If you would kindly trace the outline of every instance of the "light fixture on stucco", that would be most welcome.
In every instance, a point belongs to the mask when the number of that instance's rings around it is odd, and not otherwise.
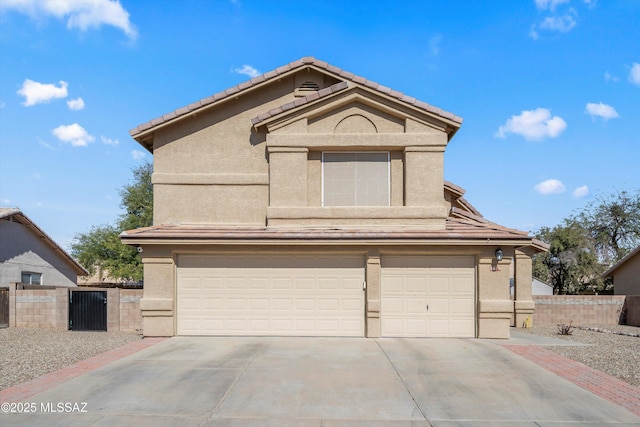
[[[496,259],[498,262],[502,261],[503,257],[503,252],[500,248],[498,249],[497,249],[495,253]]]

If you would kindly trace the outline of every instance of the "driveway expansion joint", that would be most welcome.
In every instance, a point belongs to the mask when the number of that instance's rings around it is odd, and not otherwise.
[[[217,404],[209,416],[200,425],[204,425],[208,421],[214,418],[216,414],[231,392],[238,381],[243,377],[246,372],[256,359],[262,347],[258,347],[253,355],[252,359],[246,365],[240,374],[236,376],[231,384]]]
[[[424,419],[429,425],[429,426],[433,427],[433,425],[428,418],[418,403],[415,397],[412,393],[404,380],[396,367],[392,361],[387,353],[381,345],[378,339],[374,339],[377,345],[385,356],[390,365],[393,369],[397,376],[399,378],[405,389],[411,398],[416,407]]]

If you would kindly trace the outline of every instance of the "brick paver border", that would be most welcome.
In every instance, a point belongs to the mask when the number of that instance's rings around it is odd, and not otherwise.
[[[168,338],[144,338],[144,339],[127,344],[120,347],[97,355],[88,359],[78,362],[32,380],[0,391],[0,402],[21,402],[30,397],[38,393],[43,392],[76,377],[147,348],[167,339]]]
[[[502,345],[506,348],[517,354],[522,356],[561,377],[602,398],[625,408],[640,417],[640,389],[616,378],[560,355],[537,345]]]

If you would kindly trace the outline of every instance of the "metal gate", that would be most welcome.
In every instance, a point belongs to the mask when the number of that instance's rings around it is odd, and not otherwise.
[[[0,328],[5,328],[9,326],[9,288],[0,288]]]
[[[107,291],[76,291],[70,290],[69,299],[69,329],[76,331],[107,331]]]

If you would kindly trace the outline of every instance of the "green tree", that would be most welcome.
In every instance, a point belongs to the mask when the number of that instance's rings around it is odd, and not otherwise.
[[[71,244],[71,254],[92,274],[98,272],[101,281],[105,273],[114,278],[124,281],[141,281],[143,277],[142,263],[136,248],[122,244],[119,236],[123,231],[152,225],[153,213],[153,187],[151,182],[152,168],[151,163],[146,163],[133,170],[134,181],[125,186],[119,191],[121,198],[120,207],[124,209],[125,213],[121,215],[115,225],[96,226],[86,233],[77,234]]]
[[[640,191],[633,192],[622,191],[605,197],[599,197],[580,212],[576,219],[588,230],[598,256],[601,262],[611,265],[619,260],[640,244]]]
[[[539,254],[534,258],[533,267],[533,275],[553,285],[554,294],[574,294],[589,288],[595,291],[600,291],[604,290],[605,283],[600,277],[605,267],[599,263],[588,231],[582,224],[571,219],[565,219],[562,224],[553,228],[543,227],[537,233],[535,237],[551,245],[548,253]]]
[[[640,243],[640,192],[621,191],[606,197],[598,197],[581,211],[564,220],[562,224],[553,228],[543,227],[536,233],[536,237],[551,245],[548,253],[538,255],[534,258],[533,271],[535,276],[547,281],[554,286],[554,294],[571,294],[586,290],[599,292],[610,289],[611,284],[601,276],[603,272]]]

